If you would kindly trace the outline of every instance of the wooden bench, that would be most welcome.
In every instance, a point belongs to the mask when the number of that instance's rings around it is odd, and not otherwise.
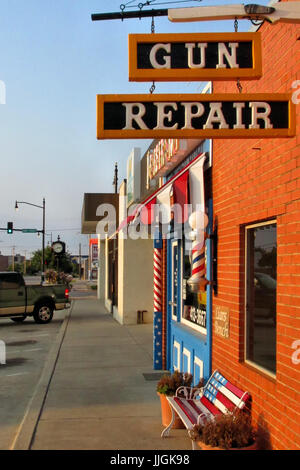
[[[172,419],[169,425],[162,432],[161,437],[165,437],[169,435],[171,429],[175,419],[175,412],[178,414],[188,431],[189,436],[191,437],[190,433],[196,424],[201,424],[208,419],[211,420],[218,415],[228,413],[232,413],[238,409],[242,410],[249,404],[250,398],[250,394],[241,390],[230,382],[216,370],[211,376],[206,384],[203,388],[198,389],[186,387],[179,387],[176,391],[175,396],[166,396],[172,411]],[[192,448],[196,449],[195,443],[192,439]]]

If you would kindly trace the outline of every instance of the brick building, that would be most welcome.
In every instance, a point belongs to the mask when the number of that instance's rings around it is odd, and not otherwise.
[[[7,256],[5,256],[0,253],[0,271],[6,271],[8,269],[9,265],[9,257]]]
[[[253,401],[252,407],[254,420],[266,433],[270,449],[300,449],[300,441],[300,279],[300,106],[296,106],[297,124],[297,134],[294,138],[264,139],[213,140],[212,192],[213,196],[214,226],[218,234],[217,269],[217,294],[213,295],[212,371],[217,368],[251,393]],[[262,39],[263,77],[257,81],[241,81],[243,93],[260,92],[267,93],[294,92],[294,98],[300,97],[295,81],[300,79],[300,29],[298,25],[280,23],[276,25],[265,23],[259,29]],[[236,84],[232,82],[213,82],[213,92],[237,92]],[[218,312],[227,313],[229,320],[229,335],[222,335],[218,329]]]

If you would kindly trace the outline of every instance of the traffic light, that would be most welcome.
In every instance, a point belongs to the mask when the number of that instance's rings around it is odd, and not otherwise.
[[[8,222],[7,225],[7,232],[8,234],[12,234],[13,232],[13,222]]]

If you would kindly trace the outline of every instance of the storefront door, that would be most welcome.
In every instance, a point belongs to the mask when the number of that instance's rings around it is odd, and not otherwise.
[[[192,292],[188,282],[192,274],[191,256],[192,250],[192,244],[183,236],[178,239],[172,239],[168,241],[167,260],[168,286],[167,292],[168,326],[167,345],[168,343],[167,366],[171,372],[177,370],[193,374],[195,385],[203,378],[207,379],[211,374],[211,284],[203,291]],[[211,280],[211,240],[207,239],[205,245],[206,271],[206,279]]]
[[[171,269],[172,273],[171,280],[171,298],[169,304],[171,308],[171,318],[177,321],[179,305],[179,297],[178,293],[180,284],[179,273],[179,258],[178,241],[174,239],[171,243]]]

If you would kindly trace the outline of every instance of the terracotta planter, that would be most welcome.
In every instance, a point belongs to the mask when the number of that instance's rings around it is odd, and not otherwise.
[[[213,447],[209,445],[204,444],[202,441],[196,441],[198,447],[202,450],[222,450],[220,451],[228,450],[218,447]],[[257,450],[257,444],[255,441],[253,444],[246,447],[241,448],[237,448],[227,449],[230,450]]]
[[[161,406],[162,426],[166,427],[170,424],[172,417],[172,411],[168,402],[165,394],[163,394],[157,393],[160,398]],[[172,426],[173,429],[181,429],[185,428],[185,427],[178,415],[177,415],[175,411],[175,420],[173,425]]]

